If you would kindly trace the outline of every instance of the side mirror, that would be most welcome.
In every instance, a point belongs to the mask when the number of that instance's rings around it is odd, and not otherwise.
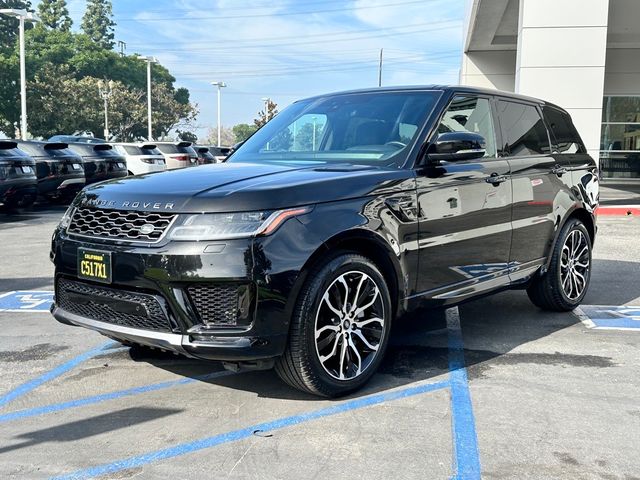
[[[436,163],[443,160],[450,161],[469,160],[484,157],[486,150],[486,140],[480,135],[473,132],[448,132],[439,134],[435,142],[431,145],[427,154],[428,161]]]

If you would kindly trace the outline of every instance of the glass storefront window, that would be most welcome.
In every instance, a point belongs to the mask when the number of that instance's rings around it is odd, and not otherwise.
[[[603,102],[601,138],[600,147],[600,168],[603,179],[628,178],[640,179],[640,96],[607,96]]]

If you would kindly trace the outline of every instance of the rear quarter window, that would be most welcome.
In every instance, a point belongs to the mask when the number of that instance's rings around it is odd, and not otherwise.
[[[161,144],[157,145],[157,147],[162,153],[171,154],[175,153],[179,153],[178,147],[176,145],[172,144]]]
[[[558,152],[567,154],[586,153],[586,149],[583,144],[576,129],[575,128],[569,115],[553,107],[545,106],[543,109],[543,114],[550,132],[553,149]]]

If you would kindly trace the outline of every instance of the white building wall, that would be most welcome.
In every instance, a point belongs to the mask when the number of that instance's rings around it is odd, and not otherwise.
[[[604,95],[640,95],[640,49],[608,49],[607,52],[604,91]]]
[[[462,65],[460,75],[460,84],[465,85],[510,91],[514,91],[515,85],[515,77],[516,51],[480,51],[476,52],[467,52],[463,54]]]
[[[604,93],[608,12],[609,0],[520,0],[515,78],[515,92],[541,98],[555,103],[569,111],[591,155],[597,160],[599,147],[601,122],[602,98]]]

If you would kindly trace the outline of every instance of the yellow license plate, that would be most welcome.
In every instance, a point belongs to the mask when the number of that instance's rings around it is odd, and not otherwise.
[[[104,283],[111,283],[112,279],[111,268],[111,253],[92,249],[78,248],[78,278]]]

